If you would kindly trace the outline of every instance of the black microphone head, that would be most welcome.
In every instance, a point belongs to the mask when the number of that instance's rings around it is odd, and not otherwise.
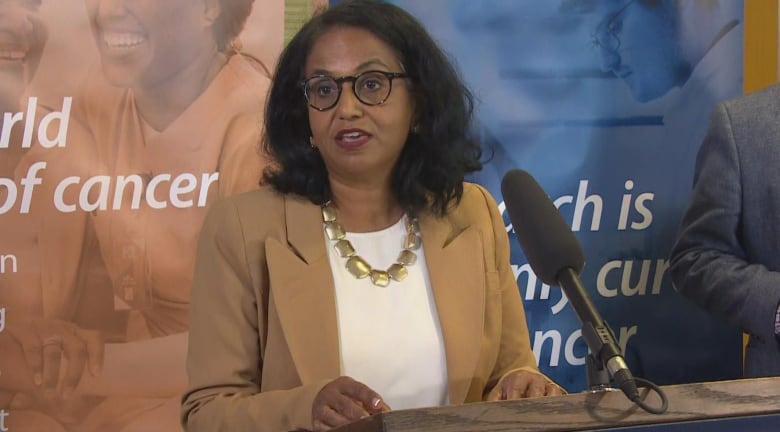
[[[502,179],[501,190],[509,217],[522,249],[534,273],[545,283],[551,285],[559,285],[558,276],[561,271],[567,268],[572,268],[579,274],[584,265],[584,254],[580,245],[570,228],[546,193],[530,174],[523,170],[515,169],[508,172]]]

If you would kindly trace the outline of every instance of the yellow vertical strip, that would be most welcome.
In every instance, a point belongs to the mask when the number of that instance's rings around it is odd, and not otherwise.
[[[327,6],[329,0],[285,0],[284,27],[284,47],[307,20],[311,17],[312,13],[320,8]]]
[[[743,91],[747,93],[763,88],[778,81],[778,0],[745,0],[744,9],[744,76]]]
[[[744,9],[744,73],[743,92],[748,93],[763,88],[778,81],[778,0],[745,0]],[[747,344],[749,337],[746,333],[743,337],[743,361],[744,359],[744,349]]]

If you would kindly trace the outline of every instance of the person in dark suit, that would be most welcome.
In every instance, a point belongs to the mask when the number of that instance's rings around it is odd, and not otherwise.
[[[780,178],[778,171],[780,162],[780,85],[775,85],[764,90],[719,104],[714,111],[709,129],[697,156],[693,194],[671,255],[670,274],[677,290],[705,309],[739,327],[750,336],[745,355],[744,375],[750,377],[780,375]]]
[[[279,59],[266,110],[266,149],[275,163],[265,171],[265,188],[222,200],[208,214],[200,237],[191,301],[188,371],[190,384],[182,403],[182,422],[187,431],[330,429],[385,410],[562,394],[563,390],[537,370],[515,277],[509,263],[508,237],[496,203],[483,187],[464,182],[464,174],[480,169],[480,145],[468,136],[473,99],[442,51],[414,18],[396,6],[373,0],[344,1],[312,18],[291,41]]]

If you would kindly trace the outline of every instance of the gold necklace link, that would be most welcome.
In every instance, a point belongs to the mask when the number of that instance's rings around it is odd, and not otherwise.
[[[333,246],[340,256],[347,259],[345,267],[349,273],[358,279],[369,277],[373,284],[380,287],[387,287],[391,280],[399,282],[405,279],[409,275],[406,267],[415,264],[418,255],[413,251],[420,248],[422,242],[419,232],[419,225],[416,218],[407,217],[406,222],[407,232],[404,237],[403,248],[395,262],[386,270],[375,269],[364,259],[358,255],[350,241],[345,238],[346,232],[338,221],[335,208],[328,202],[322,206],[322,215],[325,232],[328,239],[335,242]]]

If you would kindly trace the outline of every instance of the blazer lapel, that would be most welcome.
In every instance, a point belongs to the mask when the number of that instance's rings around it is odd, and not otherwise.
[[[278,314],[284,336],[293,359],[294,365],[303,384],[340,376],[340,363],[338,331],[333,278],[325,245],[320,208],[303,200],[287,197],[285,201],[286,223],[288,245],[269,240],[266,244],[270,283],[273,288],[272,300]]]
[[[340,376],[340,362],[338,330],[333,279],[326,250],[319,207],[301,200],[286,198],[287,237],[289,245],[269,240],[266,245],[270,282],[273,287],[272,298],[296,369],[303,383],[308,383]],[[431,215],[420,217],[420,226],[427,265],[444,341],[448,376],[448,391],[450,403],[459,404],[464,402],[477,365],[484,322],[484,264],[480,248],[482,244],[481,235],[476,229],[455,224],[448,219],[438,219]]]
[[[460,404],[464,402],[476,368],[480,350],[484,319],[484,265],[481,248],[482,243],[480,234],[474,227],[458,226],[448,219],[437,219],[430,214],[420,218],[420,226],[427,266],[444,340],[448,378],[448,391],[451,404]]]

